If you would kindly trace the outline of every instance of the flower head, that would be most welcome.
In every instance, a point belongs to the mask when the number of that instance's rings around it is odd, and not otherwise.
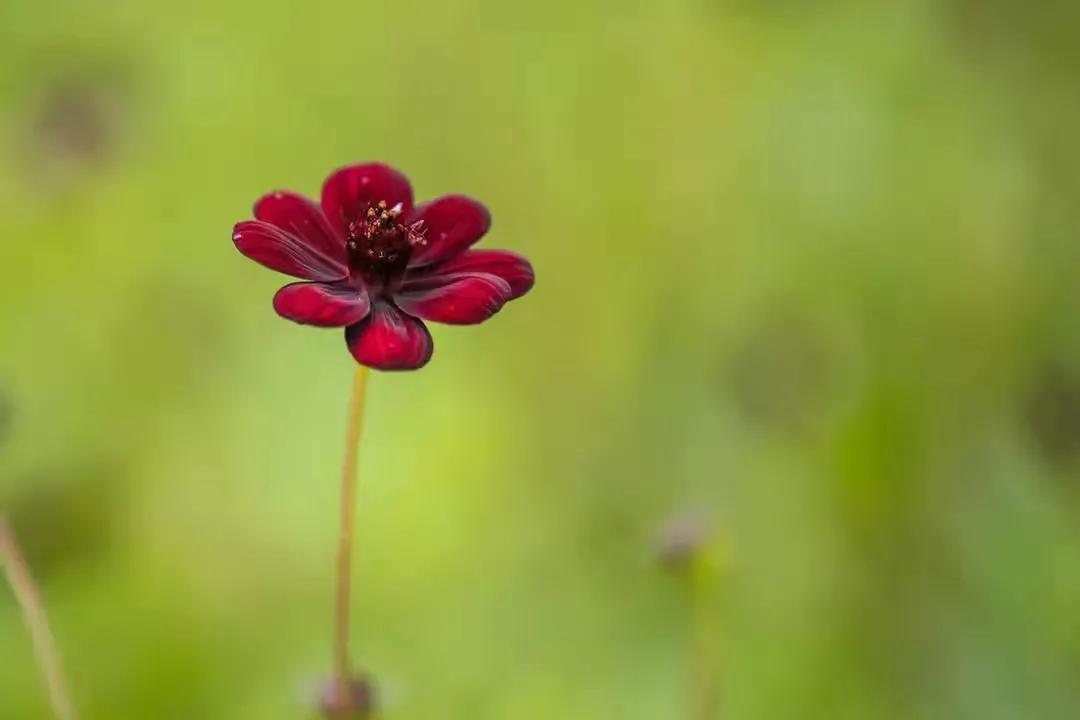
[[[676,577],[689,582],[691,587],[708,588],[714,584],[724,567],[724,546],[708,517],[697,510],[691,509],[669,517],[660,529],[654,545],[657,558],[662,566]]]
[[[370,678],[359,676],[345,682],[335,679],[329,682],[323,690],[319,699],[319,712],[327,720],[363,720],[372,716],[376,708],[376,689]]]
[[[434,344],[423,320],[461,325],[481,323],[533,287],[533,268],[525,258],[509,251],[469,249],[490,229],[490,212],[475,199],[453,194],[414,207],[411,187],[405,176],[385,164],[371,163],[345,167],[332,174],[322,187],[321,205],[292,192],[275,192],[261,198],[254,206],[255,219],[236,224],[232,239],[241,253],[269,268],[305,280],[282,287],[274,297],[274,307],[278,314],[297,323],[326,327],[344,327],[347,346],[358,363],[381,370],[409,370],[421,368],[430,359]]]

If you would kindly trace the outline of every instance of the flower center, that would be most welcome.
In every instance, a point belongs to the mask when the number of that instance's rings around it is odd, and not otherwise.
[[[384,200],[369,207],[366,214],[349,225],[346,247],[351,278],[362,280],[371,292],[392,292],[403,276],[414,248],[425,244],[423,221],[418,221],[406,226],[400,221],[401,211],[400,205],[390,208]]]

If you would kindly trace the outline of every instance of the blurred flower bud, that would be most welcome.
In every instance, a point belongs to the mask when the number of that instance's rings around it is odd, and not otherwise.
[[[710,521],[701,514],[696,512],[682,512],[671,517],[661,527],[655,542],[655,554],[661,566],[676,575],[695,580],[706,580],[715,575],[718,568],[717,546]]]
[[[375,689],[371,679],[359,675],[344,683],[337,679],[333,679],[326,684],[319,699],[320,716],[326,720],[365,720],[373,716],[375,705]]]
[[[1030,431],[1038,447],[1050,462],[1065,465],[1075,462],[1080,456],[1080,382],[1075,371],[1070,372],[1066,366],[1059,364],[1047,368],[1036,380],[1028,400],[1027,415]]]
[[[28,125],[20,147],[30,180],[46,191],[63,191],[88,179],[94,171],[106,166],[113,159],[126,134],[132,101],[131,82],[128,65],[102,58],[69,58],[66,62],[83,65],[55,71],[38,81],[36,96],[30,99]]]

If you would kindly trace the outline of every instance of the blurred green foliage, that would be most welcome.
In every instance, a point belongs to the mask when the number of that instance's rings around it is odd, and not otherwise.
[[[677,581],[656,568],[652,539],[673,512],[705,513],[716,528],[724,572],[710,601],[723,718],[978,719],[1075,718],[1080,702],[1080,137],[1080,3],[997,0],[844,1],[680,0],[517,3],[484,1],[157,3],[7,0],[0,9],[0,379],[0,508],[11,515],[38,575],[85,719],[297,719],[328,665],[337,470],[351,370],[339,333],[297,328],[274,317],[268,300],[282,281],[236,254],[229,233],[259,194],[279,187],[314,193],[331,168],[356,160],[385,159],[411,175],[419,197],[466,191],[490,205],[496,222],[486,244],[526,252],[537,266],[537,289],[481,328],[437,328],[435,360],[421,373],[374,377],[362,454],[356,645],[387,696],[386,718],[619,719],[687,718],[689,619]],[[0,719],[49,717],[17,607],[0,591]]]

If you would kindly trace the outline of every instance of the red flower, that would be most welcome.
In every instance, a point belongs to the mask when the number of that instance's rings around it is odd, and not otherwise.
[[[508,301],[524,295],[534,284],[533,269],[524,257],[504,250],[469,250],[490,228],[490,213],[481,203],[462,195],[449,195],[415,207],[408,178],[387,165],[372,163],[345,167],[332,174],[322,187],[321,206],[296,193],[276,192],[262,197],[254,207],[255,220],[236,224],[232,238],[241,253],[269,268],[307,281],[284,286],[273,299],[277,314],[299,323],[325,327],[344,327],[347,346],[358,363],[382,370],[420,369],[430,359],[434,344],[423,320],[454,324],[477,324],[491,317]]]

